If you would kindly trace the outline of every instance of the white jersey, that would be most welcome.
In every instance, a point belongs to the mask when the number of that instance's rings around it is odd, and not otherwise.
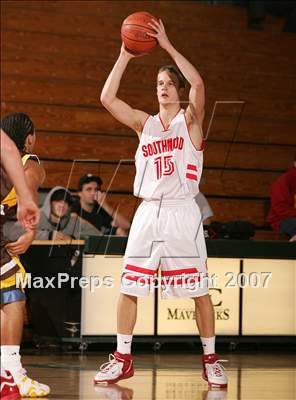
[[[135,156],[136,170],[136,174],[134,184],[134,195],[147,200],[172,199],[186,199],[195,197],[199,190],[199,184],[201,177],[203,165],[203,151],[196,149],[191,140],[185,118],[185,113],[182,108],[171,122],[169,127],[165,129],[159,114],[155,116],[149,116],[144,126],[139,145]]]

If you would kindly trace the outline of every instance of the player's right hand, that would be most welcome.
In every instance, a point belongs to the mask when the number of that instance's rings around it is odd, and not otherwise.
[[[125,47],[124,43],[122,43],[121,50],[120,49],[120,54],[121,54],[129,58],[130,59],[143,56],[144,55],[149,54],[147,53],[135,54],[131,52]]]

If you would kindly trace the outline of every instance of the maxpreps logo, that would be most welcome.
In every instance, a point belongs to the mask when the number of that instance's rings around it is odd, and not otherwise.
[[[210,288],[212,301],[214,306],[215,318],[217,320],[225,320],[223,321],[229,320],[231,316],[229,308],[223,308],[222,289],[214,288]],[[168,310],[167,320],[196,320],[195,310],[191,308],[169,308],[168,306],[167,312]]]

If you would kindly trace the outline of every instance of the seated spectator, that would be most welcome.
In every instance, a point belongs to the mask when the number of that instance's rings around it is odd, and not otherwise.
[[[86,235],[93,236],[100,236],[102,235],[101,231],[97,229],[86,221],[81,218],[76,214],[71,212],[71,208],[72,200],[70,192],[65,188],[57,186],[52,189],[48,194],[41,209],[40,221],[37,228],[36,235],[36,239],[43,240],[48,239],[59,240],[78,239],[82,236]]]
[[[98,229],[103,232],[104,235],[115,235],[126,236],[130,226],[130,222],[111,207],[106,200],[106,196],[101,190],[102,181],[100,177],[90,174],[88,174],[81,177],[78,184],[78,192],[79,200],[72,205],[72,211],[90,223]]]
[[[211,221],[211,217],[214,216],[213,210],[211,208],[207,200],[203,194],[204,193],[199,192],[195,197],[195,200],[200,209],[202,218],[203,225],[210,225]]]
[[[274,231],[286,234],[291,238],[291,241],[296,241],[296,159],[294,162],[294,166],[281,176],[272,184],[271,191],[271,207],[268,215],[267,220],[271,225]]]

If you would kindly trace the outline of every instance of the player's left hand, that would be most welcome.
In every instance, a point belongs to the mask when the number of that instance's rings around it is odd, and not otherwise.
[[[157,33],[153,33],[147,32],[147,35],[156,38],[159,44],[165,51],[170,44],[170,42],[167,36],[164,25],[161,19],[158,20],[160,21],[154,20],[150,20],[152,21],[147,24],[151,26],[151,28]]]
[[[23,227],[25,229],[34,229],[37,225],[39,221],[40,215],[40,211],[36,204],[35,203],[32,198],[27,198],[23,199],[18,197],[17,216],[17,218],[20,223]]]
[[[33,230],[29,230],[22,235],[21,235],[17,241],[10,243],[9,243],[5,246],[8,251],[13,255],[17,256],[25,253],[30,246],[35,237],[35,233]]]

